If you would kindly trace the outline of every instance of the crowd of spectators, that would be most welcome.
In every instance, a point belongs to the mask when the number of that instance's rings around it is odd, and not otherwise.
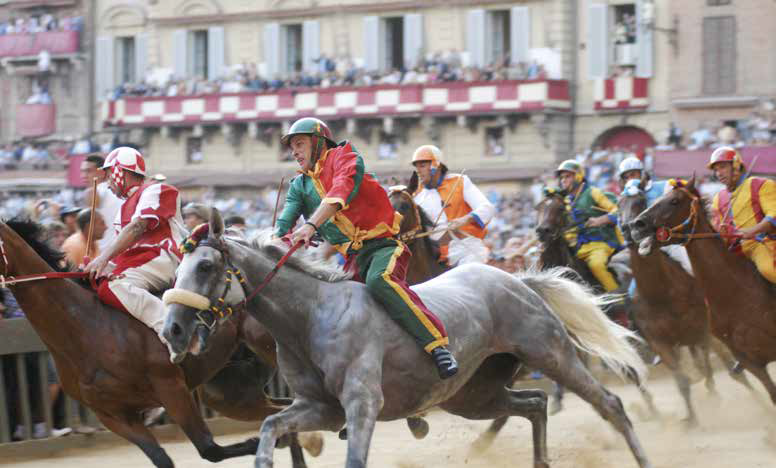
[[[57,16],[50,13],[37,13],[22,17],[13,17],[5,21],[0,21],[0,36],[8,34],[32,34],[50,31],[82,31],[84,26],[84,21],[82,16]]]
[[[0,148],[0,169],[8,170],[19,169],[47,169],[51,167],[61,168],[64,167],[65,161],[61,160],[50,151],[46,145],[41,143],[28,142],[15,144],[9,143]]]
[[[212,81],[195,77],[182,78],[173,76],[170,70],[157,69],[152,71],[139,83],[125,83],[118,86],[109,94],[109,99],[118,99],[125,96],[169,96],[268,91],[291,88],[386,85],[434,83],[460,81],[485,81],[509,79],[540,79],[548,77],[544,66],[536,61],[512,64],[508,57],[494,61],[490,65],[483,67],[468,66],[466,55],[452,50],[430,54],[419,61],[415,67],[389,70],[381,72],[365,70],[362,63],[346,57],[334,59],[322,54],[316,61],[317,69],[313,72],[293,72],[286,77],[274,76],[264,76],[258,69],[255,63],[244,63],[233,67],[220,78]]]

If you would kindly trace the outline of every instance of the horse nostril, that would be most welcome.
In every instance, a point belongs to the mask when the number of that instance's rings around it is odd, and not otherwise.
[[[642,230],[646,228],[646,224],[643,220],[639,219],[638,219],[634,221],[629,225],[631,229]]]
[[[181,327],[176,323],[175,322],[172,326],[171,331],[173,336],[175,337],[179,337],[181,336],[183,331]]]

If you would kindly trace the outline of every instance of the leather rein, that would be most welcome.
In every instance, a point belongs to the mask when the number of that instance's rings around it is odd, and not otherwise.
[[[723,238],[742,239],[741,234],[725,232],[700,233],[696,233],[699,217],[699,211],[701,208],[700,197],[696,194],[682,186],[675,186],[674,190],[679,190],[683,192],[692,200],[690,212],[687,218],[681,223],[672,227],[663,226],[656,229],[656,238],[659,242],[664,243],[668,242],[672,239],[685,239],[687,240],[679,245],[686,246],[694,239]],[[682,232],[689,228],[690,233]]]
[[[41,280],[52,279],[84,278],[88,276],[88,274],[84,272],[52,272],[36,274],[16,276],[9,276],[8,273],[10,265],[2,238],[0,238],[0,256],[2,257],[4,273],[0,275],[0,287],[6,288],[5,287],[21,283]]]

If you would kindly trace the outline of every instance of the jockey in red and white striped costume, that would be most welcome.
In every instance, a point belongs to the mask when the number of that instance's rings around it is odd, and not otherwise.
[[[109,154],[103,167],[111,171],[109,183],[112,191],[124,201],[115,221],[117,236],[100,255],[86,266],[86,271],[97,277],[111,275],[112,279],[101,282],[98,291],[99,298],[107,304],[129,313],[154,330],[161,337],[165,315],[163,302],[148,291],[162,291],[173,284],[175,272],[181,257],[178,247],[187,234],[183,224],[179,191],[167,184],[145,184],[145,163],[140,153],[130,147],[119,147]]]

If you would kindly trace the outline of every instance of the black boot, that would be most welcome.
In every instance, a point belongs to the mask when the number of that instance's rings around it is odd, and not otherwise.
[[[458,364],[454,357],[446,347],[441,346],[433,349],[431,355],[437,367],[439,375],[441,379],[446,379],[455,375],[458,371]]]

